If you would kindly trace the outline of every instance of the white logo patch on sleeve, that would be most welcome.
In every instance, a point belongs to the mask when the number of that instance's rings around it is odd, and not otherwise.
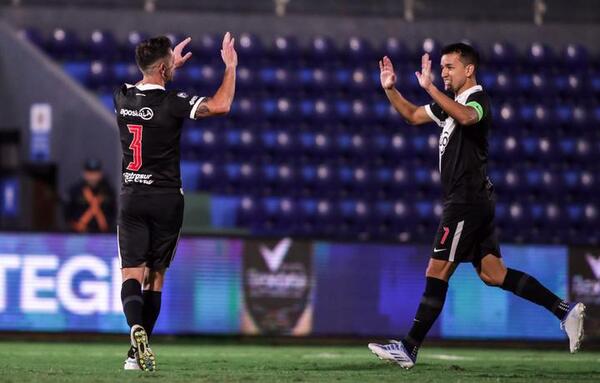
[[[185,92],[181,92],[177,93],[177,96],[181,98],[187,98],[189,97],[187,93]]]

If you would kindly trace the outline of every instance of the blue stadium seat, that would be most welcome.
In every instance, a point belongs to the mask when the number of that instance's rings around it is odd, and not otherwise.
[[[203,89],[207,90],[211,92],[217,88],[221,80],[221,71],[210,65],[187,65],[181,70],[177,71],[175,77],[178,87],[182,88]]]
[[[413,55],[408,48],[404,41],[395,37],[387,37],[384,42],[381,50],[383,55],[387,55],[394,62],[399,63],[404,61],[413,57]],[[381,60],[381,57],[377,58]]]
[[[576,68],[579,69],[583,69],[587,67],[589,60],[589,54],[586,48],[580,44],[569,43],[565,46],[562,52],[561,57],[562,64],[565,68],[572,69]]]
[[[119,58],[118,44],[112,32],[108,30],[93,30],[91,33],[87,41],[85,42],[87,51],[89,52],[89,57],[95,60],[111,60]]]
[[[91,73],[90,62],[86,61],[67,61],[63,63],[63,68],[67,74],[80,83],[84,86],[90,86],[90,75]]]
[[[512,44],[505,42],[496,42],[492,44],[488,57],[487,63],[497,65],[498,67],[515,66],[518,62],[518,56],[515,48]]]
[[[125,83],[134,84],[141,79],[141,74],[137,68],[136,64],[128,62],[117,62],[112,65],[112,72],[114,77],[114,81],[115,85],[119,86]]]
[[[71,60],[80,58],[81,54],[81,44],[79,39],[73,31],[61,28],[57,28],[52,31],[48,43],[49,53],[55,58],[62,60]]]
[[[246,66],[247,65],[251,65],[259,63],[264,52],[264,48],[261,41],[257,36],[250,33],[243,32],[236,39],[237,44],[236,48],[238,52],[240,57],[244,57],[247,62]]]
[[[288,66],[294,66],[301,55],[301,50],[298,42],[296,37],[292,36],[276,36],[272,42],[269,53],[273,61],[277,61]]]
[[[201,164],[197,161],[182,161],[180,168],[182,181],[182,185],[184,190],[192,192],[199,189],[199,183],[201,175]]]
[[[528,64],[536,68],[547,68],[555,64],[555,57],[552,49],[548,46],[542,43],[534,42],[528,48],[526,56],[526,60]]]
[[[221,57],[218,54],[221,48],[222,37],[223,36],[205,33],[198,37],[193,37],[189,48],[195,56],[201,58],[202,62],[214,66],[218,66],[222,65]],[[238,43],[237,38],[236,40],[236,46]]]
[[[133,30],[128,32],[127,36],[120,48],[121,60],[131,60],[134,58],[135,50],[136,46],[141,42],[147,39],[148,35],[139,31]]]
[[[344,56],[347,61],[355,64],[364,65],[365,62],[370,62],[376,59],[371,45],[366,39],[356,36],[352,36],[347,41],[344,46]]]
[[[89,86],[95,89],[105,89],[109,90],[114,89],[115,85],[119,85],[115,81],[113,76],[112,67],[105,62],[99,61],[94,61],[90,63],[89,77],[88,82]]]

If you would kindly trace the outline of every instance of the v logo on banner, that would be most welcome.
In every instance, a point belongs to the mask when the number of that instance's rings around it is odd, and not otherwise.
[[[600,280],[600,257],[596,258],[590,254],[586,254],[586,259],[596,278]]]
[[[260,246],[260,251],[270,271],[273,272],[277,271],[281,265],[291,246],[292,242],[290,238],[283,238],[272,250],[267,247],[263,245]]]

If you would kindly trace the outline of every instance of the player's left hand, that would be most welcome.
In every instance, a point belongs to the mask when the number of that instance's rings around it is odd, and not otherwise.
[[[415,74],[421,87],[426,90],[431,86],[433,81],[433,77],[431,71],[431,67],[432,63],[427,52],[422,57],[422,63],[421,72],[417,71]]]
[[[235,38],[233,38],[230,32],[227,32],[223,38],[222,47],[221,51],[220,51],[222,59],[225,64],[227,68],[234,68],[237,66],[238,62],[237,54],[234,46],[235,42]]]
[[[192,54],[191,52],[187,52],[182,58],[182,52],[184,48],[188,45],[191,40],[191,37],[188,37],[182,41],[178,44],[177,44],[173,50],[174,58],[174,67],[177,68],[181,67],[185,62],[191,58]]]

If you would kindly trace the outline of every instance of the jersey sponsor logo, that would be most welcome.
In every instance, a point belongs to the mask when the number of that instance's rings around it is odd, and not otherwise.
[[[124,172],[123,175],[124,182],[127,184],[132,183],[137,183],[141,184],[150,185],[154,183],[154,180],[151,179],[153,175],[149,174],[136,173],[128,172]]]
[[[177,96],[181,98],[187,98],[189,97],[187,93],[185,92],[181,92],[177,93]]]
[[[444,250],[448,250],[444,248],[442,249],[434,248],[434,252],[436,253],[446,251]]]
[[[189,105],[193,106],[199,97],[198,96],[194,96],[189,102]]]
[[[126,109],[122,108],[119,113],[121,116],[126,117],[138,117],[144,120],[149,120],[153,118],[154,113],[152,109],[148,107],[144,107],[139,110],[134,110]]]

